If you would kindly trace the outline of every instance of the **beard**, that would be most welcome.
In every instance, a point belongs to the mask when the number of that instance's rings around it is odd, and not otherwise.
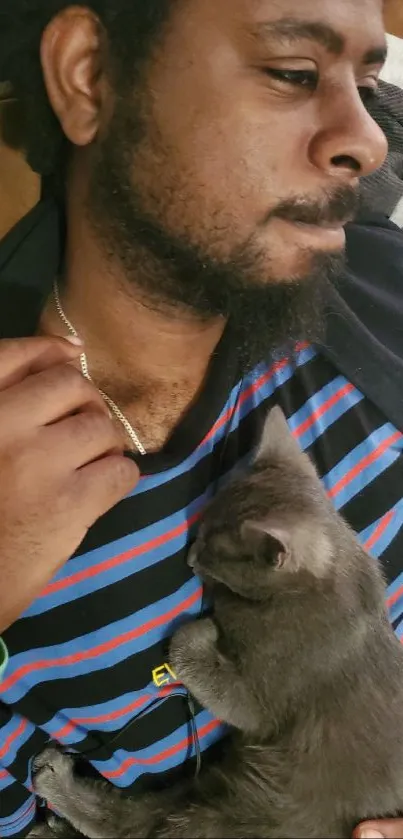
[[[184,312],[204,321],[221,315],[229,323],[242,373],[271,355],[282,355],[292,352],[298,341],[319,342],[324,332],[324,312],[329,284],[342,272],[344,253],[304,252],[302,261],[306,267],[302,275],[281,277],[270,272],[270,254],[256,246],[253,237],[235,246],[225,259],[198,244],[195,225],[189,233],[173,233],[163,222],[163,211],[151,214],[135,184],[136,148],[147,140],[147,122],[120,100],[105,137],[97,143],[92,166],[87,205],[90,222],[108,259],[120,262],[125,280],[125,290],[140,295],[146,305],[177,318]],[[312,202],[298,196],[280,204],[267,216],[314,223],[337,221],[356,205],[357,195],[347,188],[341,189],[325,203]],[[154,184],[153,201],[159,186]],[[166,194],[160,207],[168,204]],[[176,200],[173,193],[169,200]]]

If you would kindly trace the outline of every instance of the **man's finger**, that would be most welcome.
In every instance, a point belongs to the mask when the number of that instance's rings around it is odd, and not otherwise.
[[[72,362],[80,354],[80,347],[75,345],[69,340],[57,337],[33,337],[35,338],[4,340],[0,340],[0,390],[4,390],[13,386],[24,380],[28,375],[41,372],[57,364]]]
[[[370,821],[363,823],[355,830],[353,835],[354,839],[403,839],[403,819],[387,819],[389,820]]]

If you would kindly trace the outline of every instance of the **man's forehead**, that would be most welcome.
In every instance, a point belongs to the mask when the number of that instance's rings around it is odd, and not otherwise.
[[[337,0],[337,4],[334,0],[231,0],[224,0],[229,11],[234,8],[234,3],[244,10],[245,14],[253,18],[263,18],[274,19],[291,16],[316,19],[320,16],[327,19],[337,18],[348,23],[352,16],[362,20],[363,12],[368,13],[372,18],[382,19],[385,4],[385,0]]]
[[[352,45],[361,50],[365,63],[382,63],[386,57],[386,42],[383,19],[383,0],[314,0],[235,0],[235,4],[239,10],[239,17],[247,30],[258,39],[279,43],[283,42],[292,43],[306,39],[315,41],[335,55],[341,54]],[[226,5],[233,4],[234,0],[223,0]]]
[[[321,22],[333,28],[345,37],[351,34],[359,34],[359,32],[372,32],[382,36],[383,28],[383,0],[328,0],[224,0],[228,13],[234,13],[236,5],[244,19],[252,24],[274,23],[283,19],[292,19],[310,22]]]

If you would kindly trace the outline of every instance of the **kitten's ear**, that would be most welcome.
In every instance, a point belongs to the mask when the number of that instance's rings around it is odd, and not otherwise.
[[[290,535],[287,530],[273,526],[268,522],[262,522],[246,521],[242,524],[241,533],[241,538],[250,548],[256,559],[262,560],[274,568],[280,568],[284,566],[291,555],[291,542]]]
[[[315,471],[308,457],[301,449],[288,426],[284,413],[279,406],[275,406],[269,413],[265,422],[261,439],[255,457],[255,462],[269,458],[274,455],[292,460],[296,466],[298,463],[301,467],[308,468],[313,474]]]
[[[276,406],[270,410],[266,419],[261,438],[256,454],[256,460],[263,459],[275,453],[280,453],[285,452],[289,455],[290,451],[293,447],[298,448],[296,443],[289,428],[283,412],[280,407]]]

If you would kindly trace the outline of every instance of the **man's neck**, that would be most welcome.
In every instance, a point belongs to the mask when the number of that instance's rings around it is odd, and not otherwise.
[[[87,222],[82,219],[72,219],[69,229],[65,274],[61,290],[62,305],[66,314],[84,341],[92,378],[119,406],[142,434],[146,447],[154,449],[162,446],[202,389],[212,355],[222,335],[225,325],[222,317],[203,322],[187,312],[158,309],[141,294],[133,281],[128,283],[118,265],[114,265],[106,259]],[[50,300],[44,314],[41,326],[43,331],[64,334],[66,330],[57,314],[54,301]]]

